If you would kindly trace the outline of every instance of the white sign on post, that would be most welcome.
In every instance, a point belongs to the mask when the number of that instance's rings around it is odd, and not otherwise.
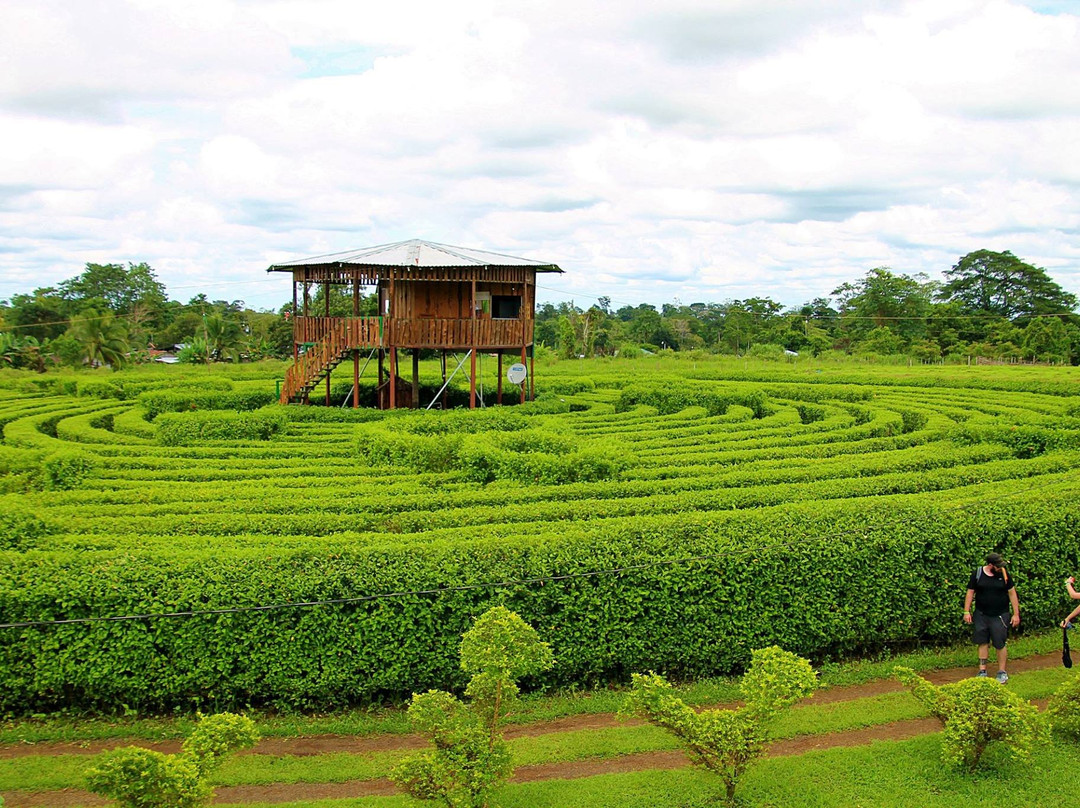
[[[522,384],[525,380],[527,376],[527,369],[525,364],[521,363],[514,363],[508,369],[506,375],[507,380],[512,384]]]

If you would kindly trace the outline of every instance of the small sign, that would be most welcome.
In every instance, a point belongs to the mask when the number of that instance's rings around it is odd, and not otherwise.
[[[515,363],[508,368],[506,375],[507,379],[510,383],[519,385],[523,383],[527,376],[527,368],[525,364],[521,363]]]

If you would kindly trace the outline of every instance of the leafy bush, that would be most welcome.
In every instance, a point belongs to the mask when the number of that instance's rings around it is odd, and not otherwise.
[[[752,409],[755,418],[761,418],[770,413],[766,395],[760,390],[748,390],[719,387],[714,384],[689,382],[684,379],[660,379],[653,383],[628,385],[623,388],[615,405],[616,412],[624,412],[640,404],[655,406],[660,414],[671,414],[695,406],[704,407],[709,416],[723,415],[733,403]]]
[[[17,503],[0,502],[0,550],[11,550],[24,551],[33,548],[40,538],[54,533],[53,528],[29,509]]]
[[[773,645],[753,652],[750,666],[739,685],[745,704],[737,709],[696,711],[676,696],[664,678],[656,674],[633,674],[631,690],[622,709],[623,714],[637,715],[670,732],[686,746],[693,761],[718,775],[723,780],[727,805],[735,805],[737,782],[751,762],[762,754],[769,739],[768,725],[781,709],[810,694],[816,687],[815,675],[808,661]]]
[[[953,684],[935,686],[908,668],[897,666],[894,670],[897,677],[923,706],[944,724],[942,748],[943,759],[949,764],[973,771],[977,768],[984,752],[991,743],[1003,744],[1015,760],[1027,759],[1035,745],[1046,740],[1046,723],[1040,718],[1037,708],[991,678],[969,678]]]
[[[227,753],[252,747],[259,740],[254,723],[246,717],[225,713],[202,718],[189,737],[184,741],[182,754],[168,755],[134,746],[114,750],[99,755],[96,764],[86,771],[85,777],[90,791],[117,801],[122,808],[194,808],[208,803],[214,793],[207,779]]]
[[[287,426],[287,420],[283,413],[276,410],[249,412],[226,412],[210,410],[185,413],[165,413],[156,420],[158,442],[166,446],[182,446],[210,440],[268,440]]]
[[[441,800],[445,805],[466,808],[486,806],[492,791],[513,772],[509,750],[499,730],[518,696],[517,679],[539,673],[554,665],[550,646],[540,640],[535,630],[513,612],[501,606],[489,610],[463,635],[460,650],[462,671],[473,674],[466,691],[471,704],[465,705],[451,694],[435,690],[413,696],[408,715],[415,728],[432,739],[433,749],[407,757],[392,773],[392,779],[418,799]]]
[[[1080,740],[1080,675],[1075,675],[1066,680],[1053,695],[1049,701],[1047,711],[1051,725],[1054,730],[1075,740]]]
[[[62,450],[46,455],[41,464],[41,477],[42,487],[48,490],[63,490],[76,488],[97,468],[97,462],[95,458],[82,452],[70,450]]]
[[[799,415],[801,423],[808,424],[824,420],[825,416],[825,410],[823,407],[806,404],[797,404],[796,409]]]
[[[273,390],[247,390],[239,391],[227,390],[221,391],[194,389],[196,390],[174,390],[152,391],[141,394],[138,399],[140,404],[146,411],[148,420],[155,420],[159,414],[170,412],[181,412],[197,410],[229,410],[244,411],[255,410],[276,403],[278,398]]]

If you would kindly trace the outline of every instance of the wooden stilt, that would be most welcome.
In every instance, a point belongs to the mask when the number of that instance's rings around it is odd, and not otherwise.
[[[412,398],[411,405],[413,409],[419,409],[420,405],[419,390],[419,350],[413,347],[412,352]]]
[[[396,384],[398,372],[397,367],[397,347],[390,347],[390,356],[389,403],[389,409],[396,409]]]
[[[442,393],[441,405],[443,410],[447,409],[448,398],[447,385],[447,371],[446,352],[444,349],[441,354]]]
[[[526,398],[526,386],[524,382],[520,385],[520,403],[524,405]],[[523,366],[526,362],[526,347],[523,345],[521,349],[521,363]]]
[[[474,347],[470,354],[470,409],[475,409],[476,405],[476,352]]]
[[[475,409],[476,403],[476,364],[477,326],[477,284],[474,278],[471,284],[471,301],[470,305],[472,322],[471,325],[471,337],[470,341],[471,349],[470,357],[471,361],[470,366],[470,409]]]
[[[384,349],[379,348],[378,352],[377,367],[377,383],[376,398],[377,396],[376,406],[379,410],[383,409],[383,394],[382,387],[384,383],[384,365],[385,353]]]

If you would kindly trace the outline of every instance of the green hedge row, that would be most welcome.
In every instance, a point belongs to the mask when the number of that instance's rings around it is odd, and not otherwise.
[[[653,380],[646,384],[630,384],[622,388],[615,405],[616,412],[623,412],[641,404],[655,407],[660,414],[674,413],[689,407],[703,407],[710,416],[724,414],[730,405],[735,404],[747,407],[753,411],[755,418],[761,418],[771,413],[765,392],[759,389],[732,390],[730,386],[720,386],[689,382],[684,379]]]
[[[276,409],[248,412],[233,412],[212,410],[189,412],[163,413],[156,420],[158,441],[165,446],[185,446],[212,440],[268,440],[287,426],[286,416]]]
[[[650,516],[577,525],[554,525],[529,538],[496,530],[494,538],[343,546],[332,555],[315,549],[232,549],[208,552],[139,551],[84,553],[0,552],[0,621],[117,615],[370,596],[505,581],[499,586],[285,610],[0,631],[0,711],[20,714],[67,707],[112,709],[121,702],[141,710],[258,704],[308,708],[370,703],[427,689],[463,685],[457,651],[461,633],[474,617],[498,602],[515,610],[553,644],[557,666],[537,684],[568,686],[624,679],[633,671],[654,670],[678,677],[732,673],[745,665],[752,649],[774,643],[817,660],[876,650],[887,644],[955,639],[966,632],[959,618],[967,576],[988,550],[1000,550],[1011,560],[1027,627],[1047,626],[1059,620],[1065,606],[1060,579],[1077,568],[1080,519],[1073,492],[999,498],[965,510],[943,506],[933,498],[831,503],[816,502],[751,513]],[[621,568],[626,572],[522,584],[510,581]],[[689,563],[666,563],[685,557],[702,557]]]
[[[146,412],[148,420],[155,420],[160,413],[202,410],[234,410],[241,411],[254,410],[277,402],[278,398],[274,390],[255,389],[236,391],[231,390],[211,391],[184,389],[186,390],[165,390],[142,393],[138,398],[139,403]]]

